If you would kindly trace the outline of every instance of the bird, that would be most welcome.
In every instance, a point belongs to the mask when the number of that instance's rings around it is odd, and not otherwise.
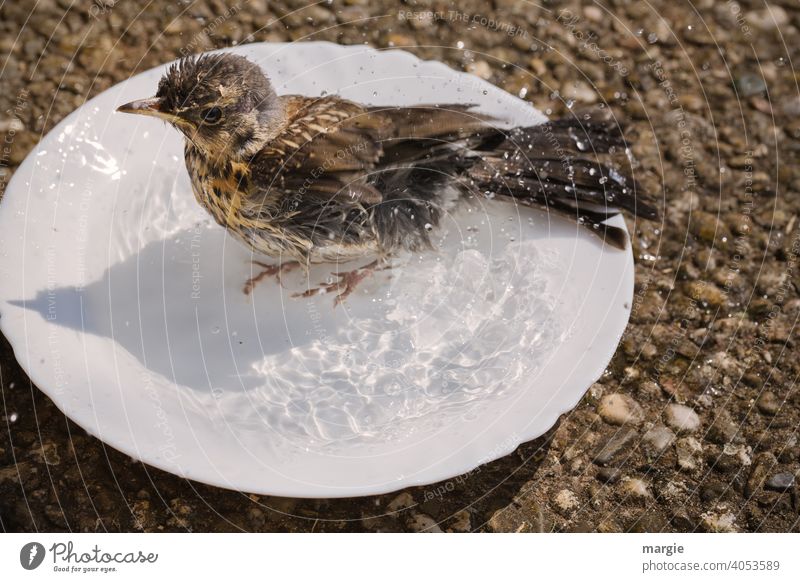
[[[400,106],[356,103],[334,94],[320,96],[278,95],[263,68],[243,56],[225,52],[187,56],[168,66],[153,97],[120,105],[119,112],[157,117],[175,127],[185,137],[184,158],[196,201],[227,231],[256,254],[279,260],[277,264],[253,261],[263,270],[245,283],[243,291],[249,294],[264,277],[281,275],[297,267],[371,259],[369,263],[352,271],[334,272],[336,279],[296,294],[307,297],[322,292],[336,292],[335,305],[346,299],[363,279],[376,270],[388,267],[392,257],[403,251],[433,249],[432,237],[443,217],[457,207],[496,198],[547,209],[573,218],[615,248],[627,248],[626,231],[604,221],[624,210],[644,219],[657,220],[659,213],[632,178],[601,158],[627,148],[619,127],[605,120],[574,116],[525,127],[502,129],[495,119],[476,110],[473,104],[440,103]]]

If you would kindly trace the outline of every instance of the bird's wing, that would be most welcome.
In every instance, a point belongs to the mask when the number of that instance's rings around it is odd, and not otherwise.
[[[470,111],[471,105],[441,105],[406,107],[385,107],[365,106],[336,97],[312,98],[288,95],[285,99],[289,121],[283,132],[258,154],[254,162],[254,177],[257,190],[263,193],[277,187],[281,192],[328,198],[344,198],[368,204],[380,202],[383,195],[370,184],[370,174],[378,169],[428,156],[440,146],[479,132],[490,118]]]
[[[487,133],[493,132],[492,122],[496,120],[490,116],[473,111],[475,104],[438,104],[406,107],[371,107],[371,111],[378,112],[391,120],[391,133],[385,142],[382,160],[382,165],[405,164],[422,159],[430,159],[436,156],[438,152],[459,148],[468,148],[480,142]]]
[[[327,198],[344,197],[367,203],[380,201],[380,194],[367,184],[365,178],[379,162],[383,154],[383,142],[391,131],[391,121],[387,116],[369,110],[355,103],[333,97],[313,98],[288,95],[285,99],[289,121],[281,134],[260,152],[252,162],[254,186],[262,193],[272,191],[287,192],[304,197],[314,196]]]

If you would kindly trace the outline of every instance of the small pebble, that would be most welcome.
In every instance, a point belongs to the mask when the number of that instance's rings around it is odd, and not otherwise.
[[[407,492],[403,492],[393,499],[387,506],[387,510],[390,512],[394,512],[414,506],[416,504],[412,496]]]
[[[678,433],[689,433],[697,431],[700,426],[700,421],[699,417],[695,411],[689,407],[679,404],[670,404],[666,410],[666,420],[668,425]]]
[[[740,96],[745,97],[749,97],[763,93],[767,88],[766,84],[761,76],[750,73],[745,73],[735,81],[735,85]]]
[[[447,530],[453,532],[467,532],[471,531],[471,524],[470,515],[467,510],[461,510],[454,514],[450,520]]]
[[[777,396],[772,391],[764,391],[759,397],[756,404],[758,409],[764,414],[772,416],[776,415],[780,409],[781,403]]]
[[[585,17],[589,20],[596,22],[601,22],[604,17],[604,13],[601,8],[595,5],[588,5],[583,8],[583,12]]]
[[[617,482],[620,478],[621,474],[621,470],[616,467],[603,467],[598,470],[597,474],[597,478],[602,482],[612,484]]]
[[[763,9],[747,13],[746,20],[755,27],[763,31],[767,32],[778,29],[786,25],[789,21],[789,17],[787,13],[782,7],[773,5]]]
[[[718,444],[723,445],[732,441],[736,436],[738,432],[738,426],[732,420],[727,412],[723,409],[710,425],[705,437],[709,441]]]
[[[686,508],[682,506],[679,506],[673,510],[670,520],[673,526],[679,530],[685,532],[695,530],[695,523],[690,516]]]
[[[735,521],[735,515],[731,513],[720,514],[712,513],[705,513],[701,515],[701,520],[705,530],[711,532],[736,532]]]
[[[492,70],[490,65],[485,61],[481,60],[477,60],[467,65],[466,69],[469,73],[477,76],[485,80],[489,80],[492,76]]]
[[[676,449],[678,460],[678,464],[679,468],[688,471],[695,471],[701,464],[702,446],[696,438],[692,437],[685,437],[680,439],[676,443]]]
[[[795,477],[793,474],[786,472],[782,472],[771,476],[765,483],[765,488],[770,490],[782,492],[791,489],[795,482]]]
[[[707,503],[710,502],[715,501],[723,496],[728,488],[723,483],[717,482],[713,482],[703,485],[700,491],[700,497],[702,501]]]
[[[567,489],[562,489],[555,495],[554,502],[558,508],[565,512],[570,512],[576,508],[580,503],[575,493]]]
[[[648,430],[643,437],[643,440],[649,450],[657,454],[666,450],[675,440],[676,436],[670,429],[662,425],[657,425]]]
[[[634,440],[638,433],[635,429],[629,428],[623,428],[614,433],[609,439],[601,443],[595,450],[593,457],[593,461],[600,465],[605,465],[612,461],[621,451],[626,450],[629,444]]]
[[[600,402],[598,408],[598,412],[602,419],[608,423],[613,425],[634,424],[640,424],[644,418],[644,413],[641,406],[630,396],[623,394],[610,394],[603,397]]]
[[[765,484],[767,480],[767,476],[772,472],[776,464],[776,458],[768,452],[758,453],[754,459],[750,473],[745,484],[744,491],[746,496],[750,497],[757,493]]]
[[[643,498],[651,496],[647,483],[640,479],[636,478],[632,478],[623,482],[622,487],[623,492],[637,498]]]

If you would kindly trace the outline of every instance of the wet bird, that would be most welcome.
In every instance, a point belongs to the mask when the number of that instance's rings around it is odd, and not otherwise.
[[[460,205],[497,196],[569,215],[615,247],[626,248],[625,231],[603,222],[623,209],[649,220],[657,217],[656,209],[638,196],[638,185],[629,177],[600,161],[602,155],[626,149],[619,130],[609,123],[577,118],[555,120],[540,125],[504,130],[469,105],[445,104],[393,107],[360,104],[335,96],[277,95],[261,67],[241,56],[225,53],[185,58],[171,65],[160,81],[155,97],[124,104],[117,111],[153,116],[167,121],[185,135],[185,162],[197,201],[229,232],[256,253],[280,259],[278,266],[255,262],[264,269],[245,284],[247,294],[260,279],[313,263],[375,258],[360,269],[336,274],[338,279],[300,294],[307,296],[323,291],[338,292],[336,303],[347,297],[362,279],[398,251],[431,248],[431,235],[444,215]]]

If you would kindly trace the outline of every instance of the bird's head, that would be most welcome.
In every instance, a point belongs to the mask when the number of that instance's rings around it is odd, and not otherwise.
[[[117,111],[157,117],[169,122],[183,133],[189,141],[211,158],[224,157],[239,159],[252,155],[278,134],[282,128],[283,112],[281,102],[260,67],[242,56],[224,53],[184,58],[171,66],[160,80],[155,97],[131,102],[119,107]]]

